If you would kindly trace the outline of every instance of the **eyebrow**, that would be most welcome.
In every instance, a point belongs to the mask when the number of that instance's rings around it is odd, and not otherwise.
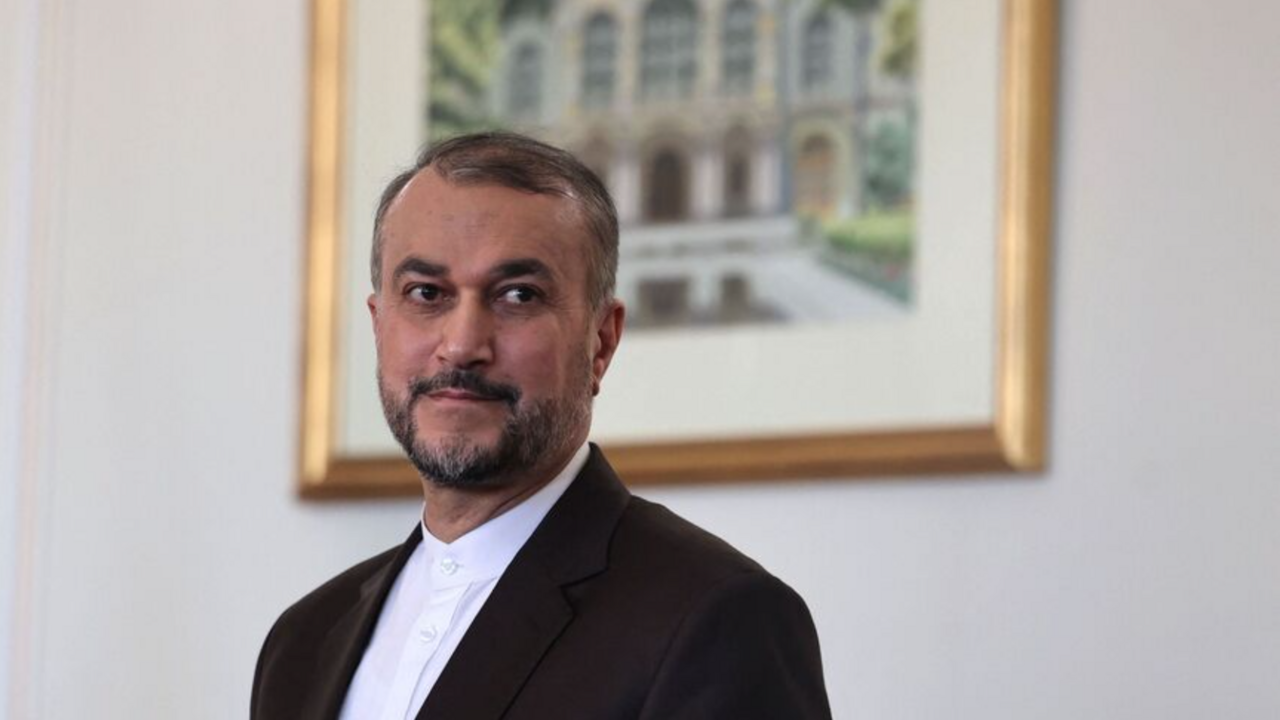
[[[502,262],[494,266],[489,275],[495,279],[507,279],[516,277],[529,276],[541,277],[547,280],[553,280],[555,276],[549,267],[541,261],[534,258],[521,258]]]
[[[545,263],[535,258],[519,258],[502,262],[494,266],[488,273],[493,280],[500,280],[528,276],[538,277],[554,281],[555,275]],[[392,274],[392,282],[396,282],[405,275],[411,274],[429,277],[444,278],[450,274],[447,266],[427,261],[419,257],[411,256],[399,262]]]
[[[432,263],[417,257],[411,256],[400,262],[396,267],[392,275],[392,282],[398,281],[405,274],[414,274],[432,277],[444,277],[448,275],[448,268],[436,263]]]

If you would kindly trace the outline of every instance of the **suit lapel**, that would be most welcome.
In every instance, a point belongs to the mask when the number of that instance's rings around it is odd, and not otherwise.
[[[607,566],[608,542],[630,496],[594,445],[586,465],[508,567],[450,659],[417,716],[418,720],[496,720],[503,715],[540,661],[574,616],[562,587],[602,572]]]
[[[476,720],[500,717],[543,655],[572,618],[572,610],[557,585],[536,567],[524,562],[519,567],[513,562],[485,604],[449,661],[418,715],[418,719]]]
[[[312,718],[337,719],[351,681],[367,646],[387,595],[415,547],[421,540],[421,529],[418,525],[389,563],[369,577],[360,587],[358,596],[350,607],[328,631],[315,658],[316,666],[313,686],[322,690],[311,695],[303,717]]]

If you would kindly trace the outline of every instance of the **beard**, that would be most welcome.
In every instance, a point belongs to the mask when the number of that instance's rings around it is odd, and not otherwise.
[[[378,383],[385,416],[392,433],[422,477],[441,488],[477,488],[501,486],[557,456],[589,422],[592,396],[592,380],[589,361],[584,358],[575,369],[576,380],[565,395],[537,401],[522,401],[522,392],[515,386],[490,381],[470,370],[448,370],[427,378],[415,378],[410,381],[406,396],[402,399],[391,392],[379,370]],[[498,440],[491,445],[481,445],[461,432],[432,441],[420,439],[413,411],[416,402],[441,389],[460,389],[506,405],[508,412]]]

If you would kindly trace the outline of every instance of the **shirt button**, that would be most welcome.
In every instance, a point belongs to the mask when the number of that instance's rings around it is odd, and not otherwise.
[[[459,564],[452,558],[445,558],[440,565],[441,571],[446,575],[451,576],[456,573],[459,568]]]
[[[419,637],[422,642],[429,643],[435,640],[438,634],[435,626],[429,626],[419,631]]]

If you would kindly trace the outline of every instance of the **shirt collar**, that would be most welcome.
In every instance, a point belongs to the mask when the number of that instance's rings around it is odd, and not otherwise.
[[[437,588],[451,587],[500,576],[546,515],[569,486],[585,464],[589,455],[589,445],[584,442],[556,477],[516,506],[482,524],[451,543],[445,543],[431,535],[422,519],[422,547],[431,585]],[[425,502],[421,517],[425,518]]]

